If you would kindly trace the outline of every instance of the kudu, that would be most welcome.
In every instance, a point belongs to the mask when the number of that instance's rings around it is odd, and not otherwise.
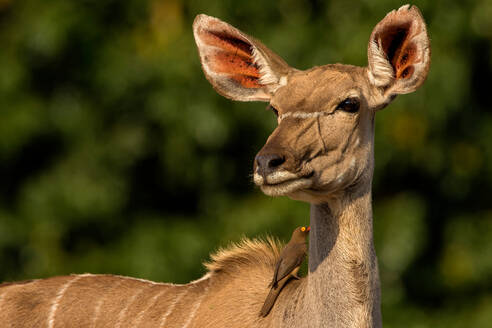
[[[376,25],[369,39],[367,68],[337,64],[318,67],[303,71],[292,68],[260,42],[226,23],[205,15],[197,16],[192,26],[205,76],[219,93],[234,100],[249,101],[268,101],[278,117],[278,126],[256,157],[254,167],[254,181],[268,195],[284,195],[311,203],[311,227],[309,251],[309,272],[306,278],[292,281],[285,286],[270,314],[263,319],[259,315],[279,252],[279,245],[269,239],[265,242],[246,240],[240,244],[213,255],[206,275],[197,281],[184,285],[163,284],[124,277],[101,275],[77,275],[1,285],[0,290],[0,326],[5,327],[316,327],[381,327],[379,276],[373,241],[371,199],[371,186],[374,162],[374,115],[398,95],[415,91],[425,80],[430,66],[430,45],[424,21],[418,9],[407,5],[389,13]]]

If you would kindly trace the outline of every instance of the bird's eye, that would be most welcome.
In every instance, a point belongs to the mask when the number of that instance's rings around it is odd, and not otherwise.
[[[346,98],[346,99],[339,103],[336,109],[346,111],[344,112],[354,113],[358,111],[360,107],[360,104],[359,99],[352,97],[348,98]]]
[[[304,232],[306,229],[305,227],[302,227],[301,230],[302,231]]]
[[[277,109],[270,104],[267,106],[267,110],[269,110],[273,111],[273,112],[276,116],[277,117],[279,116],[278,111]]]

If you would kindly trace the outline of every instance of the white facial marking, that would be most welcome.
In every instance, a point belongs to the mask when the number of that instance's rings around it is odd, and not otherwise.
[[[280,170],[282,171],[276,171],[266,176],[266,183],[271,184],[276,184],[284,182],[290,180],[296,179],[299,177],[295,174],[285,170]]]
[[[341,184],[343,181],[343,180],[347,173],[348,172],[352,171],[355,167],[356,165],[356,161],[355,157],[353,157],[349,165],[349,168],[346,170],[340,173],[335,179],[335,183],[337,184]]]
[[[289,112],[279,115],[278,120],[279,124],[283,119],[290,117],[303,119],[312,118],[316,118],[321,116],[333,114],[332,112],[327,112],[323,111],[317,112],[308,112],[308,113],[298,111],[300,112]]]
[[[291,112],[287,112],[278,116],[278,123],[279,123],[284,119],[290,117],[301,119],[315,118],[323,116],[333,115],[336,111],[337,110],[328,111],[324,110],[326,111],[306,112],[301,111]],[[355,90],[350,90],[344,95],[346,96],[342,99],[353,97],[358,97],[359,93]]]
[[[303,189],[309,188],[312,184],[312,180],[308,179],[299,179],[291,181],[287,181],[283,183],[275,185],[262,185],[261,190],[266,194],[270,196],[280,196],[285,195],[298,190]]]
[[[354,147],[357,147],[358,146],[360,142],[360,138],[358,136],[354,143]]]
[[[346,172],[343,172],[339,174],[335,180],[336,185],[337,184],[340,184],[342,182]]]
[[[258,173],[254,173],[253,180],[256,185],[260,185],[259,186],[264,184],[264,180],[263,177],[259,174]]]

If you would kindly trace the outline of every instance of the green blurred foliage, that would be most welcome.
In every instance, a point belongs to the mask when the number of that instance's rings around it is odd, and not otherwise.
[[[254,1],[138,0],[22,1],[0,0],[0,280],[15,280],[79,272],[110,273],[181,283],[198,278],[205,271],[201,265],[215,249],[246,236],[260,236],[269,233],[287,240],[294,226],[308,223],[308,205],[286,199],[269,199],[254,188],[250,177],[253,158],[276,124],[264,104],[230,102],[215,93],[202,74],[190,27],[195,15],[202,12],[218,17],[259,38],[285,58],[292,66],[302,69],[333,62],[366,65],[366,44],[373,26],[389,11],[403,4],[395,1]],[[386,327],[452,327],[488,327],[492,321],[492,161],[492,115],[490,111],[490,78],[492,74],[492,2],[488,0],[465,1],[417,0],[430,29],[433,61],[427,83],[414,94],[400,97],[387,109],[378,114],[376,129],[376,166],[374,182],[375,232],[383,289],[383,313]]]

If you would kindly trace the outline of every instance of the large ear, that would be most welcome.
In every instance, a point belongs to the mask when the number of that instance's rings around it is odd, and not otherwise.
[[[286,76],[291,69],[286,62],[261,43],[230,25],[216,18],[201,14],[196,17],[193,26],[194,35],[204,73],[217,92],[224,96],[234,100],[247,101],[269,101],[273,93],[281,86],[286,84]]]
[[[389,102],[395,95],[413,92],[425,81],[429,70],[430,62],[430,44],[425,23],[419,9],[414,6],[405,5],[396,10],[390,11],[376,26],[371,35],[368,47],[368,74],[369,80],[381,93],[383,104]]]

